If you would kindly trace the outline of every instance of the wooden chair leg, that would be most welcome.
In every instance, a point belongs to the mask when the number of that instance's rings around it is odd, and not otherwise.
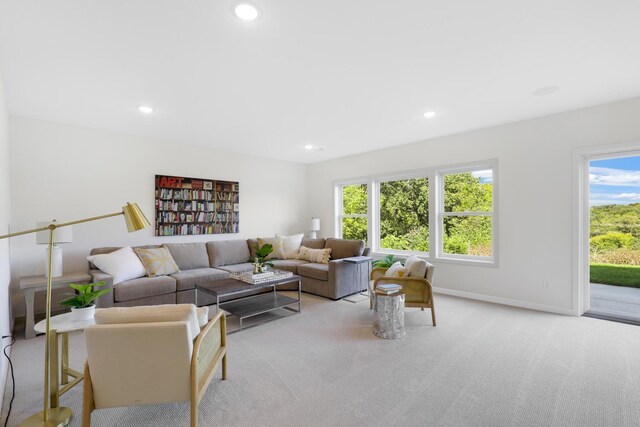
[[[436,324],[435,309],[433,306],[431,308],[432,320],[433,325],[435,328]]]
[[[198,423],[198,399],[196,396],[195,399],[192,395],[191,404],[191,421],[190,426],[193,427],[197,427]]]
[[[91,423],[91,412],[95,409],[95,405],[92,388],[92,383],[88,363],[85,362],[84,372],[83,395],[82,420],[82,427],[90,427]]]
[[[222,380],[226,380],[227,378],[227,357],[226,352],[222,359]]]

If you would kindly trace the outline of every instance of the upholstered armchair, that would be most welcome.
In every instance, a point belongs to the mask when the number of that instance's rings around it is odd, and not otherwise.
[[[420,307],[423,312],[426,307],[431,309],[432,320],[433,326],[436,326],[436,321],[433,294],[432,287],[432,283],[435,267],[434,265],[423,260],[418,260],[419,265],[415,264],[408,269],[405,276],[400,277],[394,276],[384,276],[388,268],[374,268],[371,273],[371,279],[369,283],[370,307],[373,308],[373,301],[376,285],[384,283],[396,283],[402,285],[402,291],[405,295],[405,307]],[[426,269],[423,267],[426,263]]]
[[[98,309],[96,313],[96,325],[85,328],[85,336],[87,351],[87,361],[85,365],[82,422],[83,427],[90,427],[92,411],[96,409],[186,401],[191,401],[191,427],[197,427],[198,405],[216,371],[218,364],[222,362],[222,380],[226,379],[226,320],[222,311],[207,322],[208,311],[206,307],[197,309],[191,304]]]

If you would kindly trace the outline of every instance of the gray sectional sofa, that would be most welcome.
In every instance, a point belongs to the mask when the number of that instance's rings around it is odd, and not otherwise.
[[[137,278],[119,283],[114,286],[112,277],[90,264],[89,273],[94,281],[105,281],[105,287],[114,290],[99,298],[97,307],[152,305],[158,304],[195,303],[195,284],[229,277],[230,273],[252,270],[252,265],[246,261],[254,254],[258,244],[256,239],[184,243],[164,243],[181,271],[167,276]],[[301,285],[304,292],[336,300],[367,288],[368,280],[368,269],[358,268],[358,265],[342,261],[346,258],[369,254],[362,240],[329,239],[303,239],[302,245],[313,249],[332,248],[331,259],[328,264],[318,264],[296,259],[278,260],[273,261],[276,268],[293,272],[301,276]],[[115,246],[91,249],[91,255],[110,253],[120,248]],[[198,305],[215,303],[214,298],[201,292],[198,296]],[[297,284],[284,285],[278,289],[297,289]],[[160,245],[140,246],[146,248],[160,247]]]

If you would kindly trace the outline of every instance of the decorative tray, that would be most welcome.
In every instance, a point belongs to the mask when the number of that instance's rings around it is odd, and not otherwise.
[[[233,279],[241,281],[250,284],[257,284],[266,283],[282,279],[293,276],[293,272],[278,270],[271,270],[265,273],[254,274],[250,271],[248,271],[237,273],[231,273],[230,276]]]

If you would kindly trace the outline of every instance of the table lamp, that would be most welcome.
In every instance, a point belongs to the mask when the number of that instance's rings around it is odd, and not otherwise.
[[[51,271],[52,277],[59,277],[63,275],[62,249],[58,244],[68,243],[72,242],[72,228],[70,227],[58,229],[54,236],[54,240],[52,250],[52,267]],[[51,222],[38,222],[36,225],[37,228],[46,228],[47,231],[36,232],[36,243],[42,245],[47,245],[45,261],[45,275],[47,275],[49,271],[48,265],[49,261],[49,239],[48,226],[52,223],[56,224],[56,219]]]
[[[119,212],[63,223],[51,222],[46,226],[5,235],[0,235],[0,239],[41,232],[46,232],[48,239],[49,258],[47,276],[46,305],[46,328],[44,382],[44,409],[25,420],[20,426],[36,426],[40,427],[65,426],[69,423],[72,415],[71,410],[65,407],[59,407],[59,390],[50,390],[51,354],[51,340],[58,338],[50,331],[51,295],[51,290],[53,279],[53,248],[57,229],[76,224],[93,221],[115,216],[124,215],[127,228],[129,232],[138,231],[151,225],[136,203],[128,203]]]
[[[318,218],[314,218],[312,217],[309,224],[310,233],[310,237],[311,239],[315,239],[317,234],[316,232],[320,230],[320,219]]]

